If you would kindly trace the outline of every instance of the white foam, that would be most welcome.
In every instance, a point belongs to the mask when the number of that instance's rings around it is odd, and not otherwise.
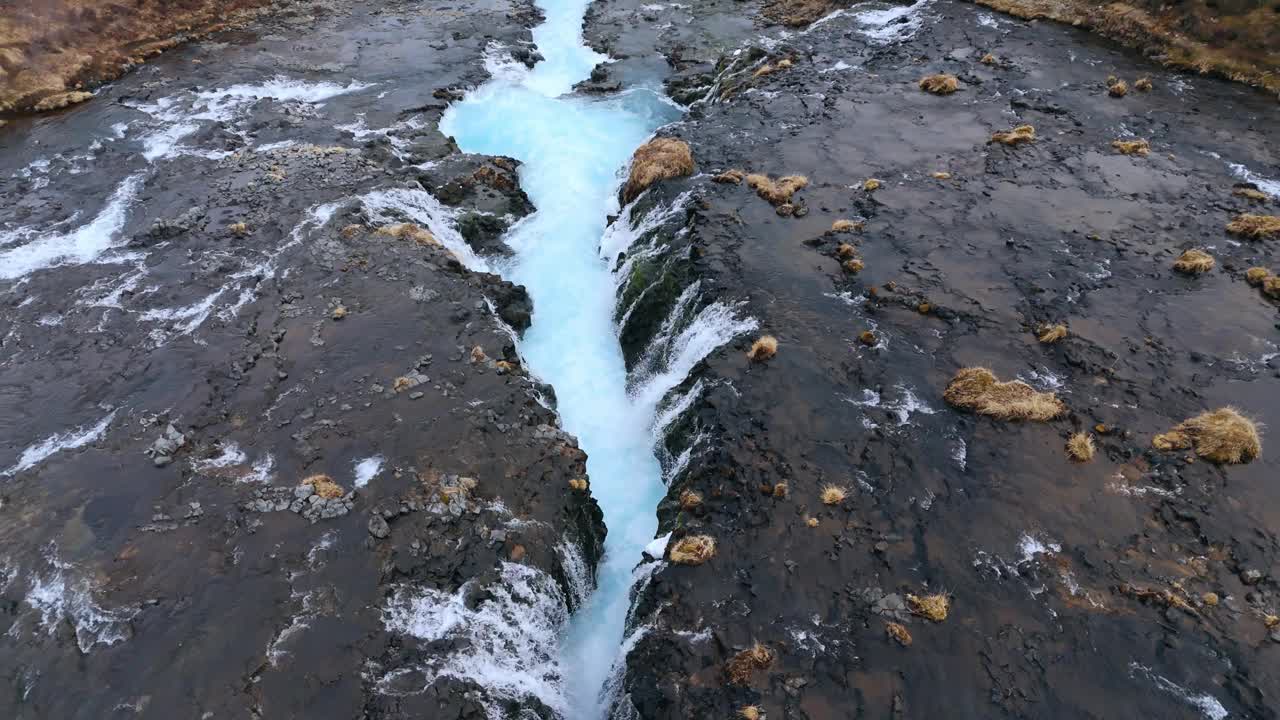
[[[665,551],[671,536],[671,532],[667,534],[657,537],[644,548],[644,553],[655,559],[659,560],[665,557]]]
[[[595,586],[592,573],[576,544],[567,535],[558,542],[555,548],[565,575],[569,590],[569,599],[573,608],[581,607],[587,600]]]
[[[39,235],[32,239],[0,253],[0,279],[10,280],[18,278],[40,269],[62,265],[91,263],[106,251],[114,247],[117,236],[125,224],[129,207],[135,198],[143,179],[141,173],[129,177],[118,186],[99,213],[88,223],[67,233],[52,232]],[[0,244],[6,244],[13,239],[21,239],[17,231],[12,231],[5,237],[0,237]],[[35,234],[29,229],[22,229],[27,237]]]
[[[94,425],[56,434],[37,444],[24,449],[16,464],[1,473],[6,476],[11,476],[35,466],[50,456],[60,451],[79,448],[93,442],[103,435],[113,419],[117,411],[113,410]]]
[[[198,472],[204,472],[244,464],[248,459],[239,446],[231,441],[222,445],[219,455],[212,458],[192,461],[192,469]]]
[[[1265,193],[1275,199],[1280,199],[1280,180],[1271,179],[1257,174],[1253,172],[1243,164],[1233,163],[1228,163],[1228,166],[1233,175],[1245,182],[1253,183],[1261,192]]]
[[[1033,561],[1040,555],[1046,555],[1055,554],[1061,552],[1061,546],[1056,543],[1043,541],[1029,533],[1025,533],[1020,537],[1018,548],[1020,555],[1019,564]]]
[[[24,599],[27,604],[39,613],[41,627],[52,636],[63,622],[69,622],[74,628],[78,646],[81,652],[87,654],[98,644],[110,646],[127,639],[130,633],[129,622],[137,611],[129,608],[110,610],[103,608],[94,600],[91,587],[87,580],[73,576],[69,565],[58,560],[51,549],[47,557],[52,569],[47,573],[32,573],[30,589]]]
[[[383,618],[388,631],[418,638],[425,642],[452,641],[439,652],[426,657],[421,667],[396,669],[378,684],[382,692],[393,692],[392,683],[405,677],[406,670],[420,674],[424,684],[413,692],[423,692],[439,678],[447,677],[474,683],[482,690],[481,701],[491,719],[496,720],[507,717],[501,703],[535,698],[561,716],[567,711],[558,654],[559,636],[568,619],[563,595],[549,575],[533,567],[503,562],[500,579],[484,587],[484,592],[468,603],[477,582],[473,579],[451,593],[429,588],[400,587],[393,591],[384,608]]]
[[[430,231],[433,236],[469,269],[481,272],[491,271],[487,263],[473,252],[456,228],[456,211],[445,207],[432,194],[420,189],[388,189],[369,193],[359,198],[374,223],[385,224],[401,222],[406,218]]]
[[[354,463],[354,478],[353,485],[357,488],[364,488],[381,470],[385,459],[380,455],[370,456],[359,460]]]
[[[1166,678],[1154,672],[1150,667],[1144,666],[1136,662],[1131,662],[1129,666],[1131,677],[1138,675],[1144,676],[1155,684],[1158,688],[1175,696],[1187,704],[1197,709],[1208,720],[1225,720],[1229,715],[1228,710],[1214,697],[1206,693],[1197,693],[1181,686]]]
[[[878,44],[886,44],[908,40],[921,28],[924,16],[923,11],[932,0],[918,0],[910,5],[893,5],[880,9],[862,10],[852,14],[860,27],[860,32],[871,41]]]

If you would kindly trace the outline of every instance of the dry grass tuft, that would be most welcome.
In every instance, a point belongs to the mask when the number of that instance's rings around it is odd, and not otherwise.
[[[1272,275],[1264,279],[1261,288],[1264,294],[1268,297],[1272,299],[1280,300],[1280,276]]]
[[[848,243],[841,243],[837,248],[836,253],[837,257],[843,259],[851,258],[856,256],[856,248],[852,245]]]
[[[1067,408],[1052,392],[1038,392],[1022,381],[1000,382],[990,370],[980,367],[960,369],[944,391],[944,400],[953,406],[1002,420],[1026,420],[1044,422],[1060,416]]]
[[[334,320],[343,320],[349,313],[348,309],[343,305],[339,305],[332,310],[331,317]]]
[[[789,202],[795,192],[807,186],[809,181],[805,176],[799,175],[784,176],[775,181],[763,174],[752,174],[745,177],[748,186],[754,189],[761,198],[765,199],[775,206]]]
[[[903,647],[909,647],[912,643],[913,639],[906,627],[900,623],[892,622],[888,622],[886,626],[886,634],[892,639],[896,641]]]
[[[713,177],[712,181],[717,183],[728,184],[739,184],[746,176],[743,171],[736,169],[730,169]]]
[[[871,330],[866,330],[859,334],[858,338],[861,343],[868,346],[874,346],[878,340],[876,335]]]
[[[394,379],[392,386],[393,391],[397,393],[402,392],[413,387],[417,384],[414,380],[406,376],[400,376]]]
[[[931,177],[938,180],[949,180],[952,176],[950,172],[942,171],[936,171],[931,173]]]
[[[1075,433],[1069,439],[1066,445],[1067,453],[1070,459],[1076,462],[1087,462],[1093,459],[1096,449],[1092,436],[1086,433]]]
[[[820,521],[815,517],[809,517],[806,521],[806,525],[811,528],[816,528],[820,525]]]
[[[1262,239],[1276,237],[1280,237],[1280,216],[1261,215],[1245,213],[1238,216],[1226,226],[1226,230],[1230,233],[1242,236],[1251,239]]]
[[[701,565],[716,555],[716,543],[713,537],[702,535],[692,535],[683,537],[672,546],[669,551],[669,557],[670,561],[678,564],[694,566]]]
[[[426,247],[431,246],[440,246],[439,242],[429,230],[412,223],[400,223],[378,227],[375,233],[404,240],[411,240],[417,245]]]
[[[1117,79],[1113,82],[1108,83],[1108,95],[1114,98],[1119,98],[1125,96],[1128,91],[1128,86],[1125,81]]]
[[[691,490],[685,490],[680,493],[679,500],[680,507],[684,510],[689,511],[700,506],[703,501],[703,497],[701,493]]]
[[[826,505],[833,506],[842,503],[847,497],[847,490],[842,487],[834,485],[826,485],[821,489],[820,494],[821,501]]]
[[[1065,339],[1068,335],[1068,328],[1063,324],[1041,326],[1037,334],[1038,341],[1044,344],[1053,344]]]
[[[1211,270],[1215,264],[1214,258],[1206,252],[1198,249],[1188,249],[1172,264],[1175,270],[1182,273],[1192,275],[1200,274]]]
[[[741,685],[749,684],[751,677],[756,671],[766,669],[774,662],[774,652],[766,646],[757,642],[753,646],[738,653],[726,664],[725,671],[730,684]]]
[[[932,309],[931,303],[924,302],[917,305],[917,310],[918,314],[926,315],[930,313]]]
[[[1233,189],[1234,195],[1248,199],[1252,201],[1263,202],[1268,200],[1269,196],[1256,188],[1245,186],[1238,186]]]
[[[1135,81],[1134,85],[1134,89],[1141,92],[1150,92],[1153,88],[1153,84],[1149,77],[1144,76]]]
[[[997,132],[992,135],[991,142],[1012,146],[1033,142],[1036,138],[1034,127],[1030,125],[1021,125],[1010,130]]]
[[[689,145],[683,141],[672,138],[656,138],[636,149],[633,155],[631,167],[628,179],[622,190],[623,203],[630,203],[651,185],[663,180],[691,175],[694,170],[694,163]]]
[[[771,493],[773,497],[781,499],[787,497],[789,493],[789,486],[786,481],[776,483],[772,488]]]
[[[842,268],[847,272],[854,274],[858,273],[865,268],[864,262],[858,258],[851,258],[842,263]]]
[[[749,360],[755,362],[761,362],[770,359],[776,355],[778,346],[778,342],[776,338],[770,335],[764,335],[755,340],[752,345],[747,354]]]
[[[980,60],[981,63],[985,65],[994,65],[998,64],[999,60],[995,55],[990,53],[985,53]]]
[[[569,485],[573,491],[587,491],[589,484],[586,478],[571,478],[569,481]]]
[[[863,228],[863,223],[854,221],[847,219],[838,219],[832,223],[831,231],[838,233],[849,233],[861,231]]]
[[[935,594],[920,596],[907,594],[906,599],[909,609],[915,614],[935,622],[942,622],[949,616],[950,598],[944,594]]]
[[[325,474],[316,474],[303,479],[300,484],[311,485],[315,494],[325,499],[333,499],[342,497],[345,493],[344,489],[339,485],[329,476]]]
[[[1222,464],[1234,464],[1248,462],[1261,454],[1261,442],[1255,423],[1231,407],[1224,407],[1197,416],[1184,421],[1168,432],[1155,436],[1152,446],[1161,451],[1181,450],[1193,447],[1197,455],[1212,462]]]
[[[478,363],[483,362],[488,359],[487,356],[482,347],[476,345],[470,351],[469,355],[471,363]]]
[[[750,705],[742,707],[738,711],[738,716],[744,720],[761,720],[766,717],[764,713],[757,705]]]
[[[1245,274],[1246,282],[1250,285],[1256,287],[1262,286],[1267,279],[1272,274],[1269,269],[1262,267],[1252,267],[1247,270]]]
[[[243,236],[247,234],[249,230],[248,225],[243,222],[237,222],[228,226],[228,230],[234,235],[239,236]]]
[[[1147,156],[1150,151],[1150,146],[1148,141],[1144,139],[1128,140],[1122,140],[1118,139],[1113,141],[1112,145],[1120,154],[1129,155]]]
[[[959,89],[959,81],[957,77],[953,75],[944,73],[926,76],[920,80],[918,84],[920,89],[931,94],[944,95],[953,93]]]
[[[873,178],[871,178],[864,181],[863,185],[863,189],[868,192],[873,192],[879,189],[882,184],[880,180]]]

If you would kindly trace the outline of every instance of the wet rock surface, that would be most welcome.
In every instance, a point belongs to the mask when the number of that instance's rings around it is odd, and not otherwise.
[[[673,334],[713,303],[735,304],[761,326],[710,356],[670,398],[663,453],[671,490],[659,511],[662,535],[713,537],[716,555],[699,565],[665,563],[655,570],[635,599],[620,718],[731,717],[752,705],[765,717],[1276,717],[1277,516],[1272,510],[1277,463],[1264,429],[1280,421],[1278,306],[1246,284],[1246,268],[1274,264],[1276,241],[1233,238],[1224,227],[1241,212],[1277,214],[1280,134],[1274,98],[1238,85],[1178,74],[1070,28],[1019,21],[960,3],[864,4],[801,30],[782,30],[761,18],[757,3],[649,4],[600,0],[588,14],[587,38],[624,60],[609,66],[610,77],[642,76],[654,50],[668,58],[667,91],[691,106],[686,120],[661,132],[689,143],[700,175],[657,183],[623,215],[644,231],[620,262],[619,331],[633,374],[650,373]],[[1061,398],[1068,412],[1046,422],[1005,422],[947,406],[942,393],[957,369],[980,366]],[[1264,426],[1262,457],[1244,465],[1214,465],[1188,451],[1156,452],[1152,440],[1189,416],[1230,404]],[[808,177],[782,211],[750,186],[750,174]],[[1218,264],[1195,276],[1174,271],[1174,260],[1190,248],[1207,249]],[[1064,446],[1074,433],[1090,434],[1098,449],[1091,462],[1072,462]],[[921,77],[943,73],[958,77],[958,92],[935,96],[917,87]],[[1153,89],[1112,97],[1106,76],[1150,80]],[[944,621],[923,618],[921,599],[941,592],[951,601]],[[759,363],[745,356],[762,332],[777,337],[776,355]],[[989,142],[994,132],[1032,125],[1035,140],[1009,145]],[[1149,140],[1149,155],[1122,155],[1113,140]],[[769,662],[743,666],[755,642],[768,649]]]
[[[531,210],[508,159],[464,156],[435,128],[450,96],[485,80],[484,53],[491,43],[529,50],[532,6],[506,3],[336,3],[277,16],[173,50],[55,119],[15,119],[0,137],[0,489],[0,679],[0,715],[9,718],[194,717],[478,717],[500,706],[551,716],[541,698],[495,691],[478,666],[511,676],[554,673],[555,629],[587,593],[604,534],[599,509],[569,482],[585,477],[585,455],[559,426],[548,392],[524,372],[513,343],[533,312],[525,290],[475,268],[502,252],[500,231]],[[545,618],[546,633],[500,638],[521,651],[493,659],[496,629],[528,613]]]

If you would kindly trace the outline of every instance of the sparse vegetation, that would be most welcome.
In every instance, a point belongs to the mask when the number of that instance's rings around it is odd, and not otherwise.
[[[703,498],[702,494],[696,491],[687,489],[682,491],[679,497],[679,502],[680,506],[683,510],[690,511],[700,506],[703,502]]]
[[[862,222],[857,222],[847,219],[838,219],[832,223],[831,231],[837,233],[849,233],[861,231],[863,227]]]
[[[376,234],[412,241],[416,244],[423,247],[440,246],[439,242],[429,230],[412,223],[402,223],[382,226],[376,229]]]
[[[753,362],[763,362],[775,356],[778,348],[778,342],[776,338],[770,335],[763,335],[754,341],[747,354],[748,359]]]
[[[228,228],[229,232],[236,236],[241,237],[248,233],[248,225],[244,222],[237,222],[229,225]]]
[[[690,535],[682,538],[670,547],[668,555],[671,562],[684,565],[694,566],[701,565],[716,555],[716,543],[713,537],[705,535]]]
[[[571,489],[580,492],[585,491],[589,488],[589,484],[586,478],[571,478],[569,481],[569,485]]]
[[[1261,442],[1255,423],[1231,407],[1225,407],[1196,416],[1184,421],[1168,432],[1156,436],[1153,440],[1153,446],[1159,451],[1169,451],[1193,448],[1197,455],[1212,462],[1222,464],[1233,464],[1249,462],[1261,454]]]
[[[1043,325],[1037,332],[1037,338],[1040,343],[1047,344],[1053,344],[1065,339],[1068,335],[1068,329],[1066,324]]]
[[[765,199],[775,206],[790,202],[794,193],[808,185],[808,179],[801,175],[792,175],[781,177],[775,181],[763,174],[752,174],[745,177],[748,186],[754,189],[761,198]]]
[[[873,192],[879,189],[882,184],[880,180],[874,178],[870,178],[865,180],[862,187],[866,192]]]
[[[1280,276],[1275,275],[1271,275],[1263,280],[1261,288],[1264,294],[1268,297],[1272,299],[1280,300]]]
[[[832,484],[828,484],[821,489],[820,494],[821,501],[826,505],[833,506],[842,503],[847,497],[847,490],[843,487]]]
[[[726,665],[725,670],[727,678],[732,685],[745,685],[749,684],[751,677],[756,671],[766,669],[774,662],[774,652],[766,646],[757,642],[750,647],[736,654]]]
[[[1149,77],[1144,76],[1136,80],[1134,84],[1134,89],[1141,92],[1150,92],[1153,88],[1153,84]]]
[[[865,268],[864,262],[860,259],[855,257],[856,258],[851,258],[842,263],[842,268],[847,272],[854,274],[858,273]]]
[[[1264,202],[1268,200],[1269,196],[1256,188],[1243,185],[1238,185],[1233,190],[1233,194],[1256,202]]]
[[[1120,153],[1126,155],[1136,155],[1145,157],[1150,153],[1150,146],[1148,141],[1144,139],[1126,140],[1116,139],[1111,145]]]
[[[931,173],[931,177],[938,180],[949,180],[952,176],[950,172],[942,171],[936,171]]]
[[[909,647],[913,641],[912,637],[905,626],[896,622],[888,622],[886,625],[886,634],[893,640],[897,642],[904,647]]]
[[[1107,86],[1108,95],[1114,98],[1124,97],[1128,91],[1128,86],[1126,82],[1122,80],[1111,78]]]
[[[811,528],[816,528],[820,525],[820,521],[815,517],[809,517],[806,521],[806,525]]]
[[[868,346],[874,346],[878,340],[874,332],[867,330],[859,334],[858,338],[861,343]]]
[[[1034,127],[1030,125],[1023,125],[1015,127],[1011,130],[997,132],[992,135],[991,142],[999,143],[1010,146],[1015,146],[1036,141],[1036,135]]]
[[[837,247],[836,254],[837,257],[843,259],[850,258],[856,256],[856,248],[852,245],[848,243],[842,243]]]
[[[920,80],[918,84],[921,90],[932,94],[941,95],[950,94],[956,92],[959,87],[959,81],[957,77],[953,75],[944,73],[926,76]]]
[[[300,484],[311,485],[314,493],[324,499],[333,499],[342,497],[345,493],[344,489],[339,485],[329,476],[325,474],[317,474],[305,477]]]
[[[1024,382],[1018,381],[1000,382],[990,370],[980,367],[960,369],[944,391],[944,400],[953,406],[1002,420],[1013,420],[1048,421],[1065,413],[1065,405],[1052,392],[1038,392]]]
[[[1212,269],[1215,264],[1214,258],[1206,252],[1198,249],[1188,249],[1174,262],[1173,266],[1176,271],[1186,274],[1193,275],[1204,273]]]
[[[906,599],[908,607],[913,613],[934,622],[942,622],[949,616],[950,598],[944,594],[933,594],[921,596],[907,594]]]
[[[664,180],[691,175],[694,170],[694,163],[690,147],[683,141],[673,138],[656,138],[638,148],[634,153],[628,179],[622,190],[623,203],[630,203],[646,189],[655,183]]]
[[[342,320],[349,314],[348,309],[343,305],[337,305],[331,312],[331,318],[334,320]]]
[[[477,345],[470,350],[469,356],[472,363],[481,363],[488,359],[488,358],[483,348]]]
[[[1092,460],[1095,454],[1096,450],[1095,444],[1092,436],[1086,433],[1075,433],[1069,438],[1066,446],[1067,454],[1071,460],[1082,463]]]
[[[998,64],[999,60],[994,54],[990,53],[986,53],[980,58],[980,62],[985,65],[994,65]]]
[[[745,175],[743,171],[736,169],[730,169],[713,177],[712,181],[717,183],[728,184],[739,184],[744,179]]]
[[[756,705],[748,705],[738,709],[738,716],[743,720],[762,720],[765,716],[762,710]]]
[[[1252,267],[1247,270],[1245,274],[1246,282],[1250,285],[1256,287],[1262,286],[1264,282],[1272,273],[1267,268],[1261,267]]]
[[[1280,216],[1262,215],[1245,213],[1238,216],[1226,226],[1226,230],[1230,233],[1254,240],[1261,239],[1280,237]]]
[[[770,493],[773,497],[781,499],[787,497],[789,493],[789,486],[787,482],[783,481],[775,484],[773,486]]]

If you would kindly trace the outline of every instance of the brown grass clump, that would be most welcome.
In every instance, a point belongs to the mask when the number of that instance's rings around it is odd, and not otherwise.
[[[992,135],[991,142],[1012,146],[1033,142],[1036,138],[1034,127],[1030,125],[1021,125],[1010,130],[997,132]]]
[[[422,247],[440,246],[439,242],[429,230],[412,223],[401,223],[382,226],[376,229],[376,233],[382,235],[404,240],[410,240]]]
[[[919,596],[907,594],[906,599],[909,609],[915,614],[935,622],[943,622],[949,614],[950,600],[946,594],[935,594]]]
[[[981,63],[985,65],[995,65],[999,62],[996,56],[990,53],[985,53],[980,60]]]
[[[1264,279],[1261,288],[1264,294],[1268,297],[1273,299],[1280,300],[1280,276],[1272,275]]]
[[[243,222],[237,222],[228,226],[228,230],[234,235],[239,236],[245,236],[248,232],[248,225]]]
[[[756,705],[750,705],[742,707],[738,711],[738,716],[744,720],[762,720],[765,716],[762,710]]]
[[[959,370],[944,392],[944,400],[953,406],[1002,420],[1013,420],[1048,421],[1061,415],[1067,408],[1052,392],[1038,392],[1024,382],[1018,381],[1000,382],[990,370],[980,367]]]
[[[864,262],[858,258],[851,258],[842,263],[842,268],[847,272],[854,274],[858,273],[865,268]]]
[[[892,639],[896,641],[903,647],[909,647],[912,643],[913,639],[906,627],[899,623],[893,622],[888,622],[886,626],[886,634]]]
[[[936,171],[931,173],[931,177],[938,180],[949,180],[952,176],[950,172],[942,171]]]
[[[630,173],[622,192],[623,203],[629,203],[637,197],[646,189],[657,182],[668,179],[690,175],[694,170],[694,163],[689,145],[681,140],[670,138],[656,138],[637,148],[633,155]]]
[[[725,672],[730,684],[741,685],[749,684],[751,677],[756,671],[766,669],[774,662],[774,652],[766,646],[757,642],[750,647],[736,654],[726,665]]]
[[[1037,333],[1038,342],[1045,344],[1055,344],[1068,336],[1068,330],[1065,324],[1043,325]]]
[[[1249,462],[1261,454],[1261,442],[1255,423],[1231,407],[1224,407],[1184,421],[1168,432],[1155,436],[1152,446],[1161,451],[1181,450],[1193,447],[1197,455],[1212,462],[1222,464],[1235,464]]]
[[[1134,89],[1143,92],[1150,92],[1153,88],[1153,84],[1149,77],[1144,76],[1135,81],[1134,85]]]
[[[882,184],[880,180],[873,178],[871,178],[864,181],[863,185],[863,189],[868,192],[873,192],[879,189]]]
[[[860,231],[863,227],[863,223],[845,219],[838,219],[832,223],[831,231],[838,233],[850,233]]]
[[[748,186],[754,189],[761,198],[765,199],[775,206],[787,203],[791,200],[793,194],[808,185],[808,179],[801,175],[793,175],[781,177],[775,181],[763,174],[752,174],[745,177]]]
[[[701,493],[691,490],[683,490],[679,497],[679,503],[681,508],[687,511],[693,510],[701,505],[703,501],[703,497]]]
[[[330,476],[323,474],[316,474],[303,479],[301,484],[311,485],[315,494],[325,499],[333,499],[342,497],[345,493],[344,489],[335,482]]]
[[[834,485],[826,485],[821,489],[820,494],[821,501],[826,505],[833,506],[842,503],[847,497],[847,490],[842,487]]]
[[[776,338],[770,335],[764,335],[755,340],[752,345],[747,354],[748,359],[754,362],[761,362],[770,359],[776,355],[778,346],[778,342]]]
[[[1262,286],[1265,280],[1271,276],[1271,272],[1267,268],[1261,267],[1252,267],[1247,270],[1245,274],[1246,282],[1250,285],[1256,287]]]
[[[953,75],[944,73],[926,76],[920,80],[918,84],[920,89],[931,94],[942,95],[950,94],[958,90],[959,86],[959,81],[957,77]]]
[[[1175,270],[1182,273],[1192,275],[1200,274],[1211,270],[1215,264],[1214,258],[1204,251],[1197,249],[1188,249],[1172,264]]]
[[[713,537],[703,535],[684,536],[671,547],[668,554],[670,561],[678,564],[694,566],[701,565],[716,555],[716,543]]]
[[[1245,186],[1238,186],[1233,189],[1234,195],[1254,201],[1263,202],[1268,200],[1269,196],[1256,188]]]
[[[776,498],[782,499],[787,497],[789,493],[789,486],[787,482],[784,481],[774,484],[771,491],[771,495]]]
[[[1242,236],[1251,239],[1262,239],[1274,237],[1280,237],[1280,216],[1250,214],[1246,213],[1238,216],[1226,226],[1226,230],[1230,233]]]
[[[418,384],[413,380],[406,376],[399,376],[393,381],[392,390],[398,393],[411,388]]]
[[[1148,141],[1144,139],[1128,140],[1122,140],[1118,139],[1113,141],[1112,145],[1120,154],[1129,155],[1147,156],[1150,151],[1150,146]]]
[[[806,525],[811,528],[816,528],[820,525],[820,521],[814,517],[809,517],[806,521]]]
[[[1108,95],[1114,98],[1119,98],[1125,96],[1128,91],[1128,86],[1125,81],[1116,79],[1114,82],[1108,84]]]
[[[739,184],[746,176],[743,171],[736,169],[730,169],[713,177],[712,181],[717,183],[728,184]]]
[[[841,243],[837,248],[836,253],[837,257],[844,259],[856,256],[856,249],[853,245],[846,243]]]
[[[877,338],[873,331],[867,330],[859,334],[859,341],[865,345],[872,346],[877,343]]]
[[[339,305],[332,310],[331,317],[334,320],[343,320],[349,313],[348,309],[343,305]]]
[[[580,492],[585,491],[589,488],[589,484],[586,478],[571,478],[569,481],[569,485],[571,489]]]
[[[929,314],[932,309],[931,303],[924,302],[919,304],[918,304],[916,309],[919,314],[925,315]]]
[[[1088,462],[1094,457],[1096,450],[1095,444],[1092,436],[1086,433],[1075,433],[1069,439],[1066,445],[1067,453],[1070,459],[1076,462]]]

